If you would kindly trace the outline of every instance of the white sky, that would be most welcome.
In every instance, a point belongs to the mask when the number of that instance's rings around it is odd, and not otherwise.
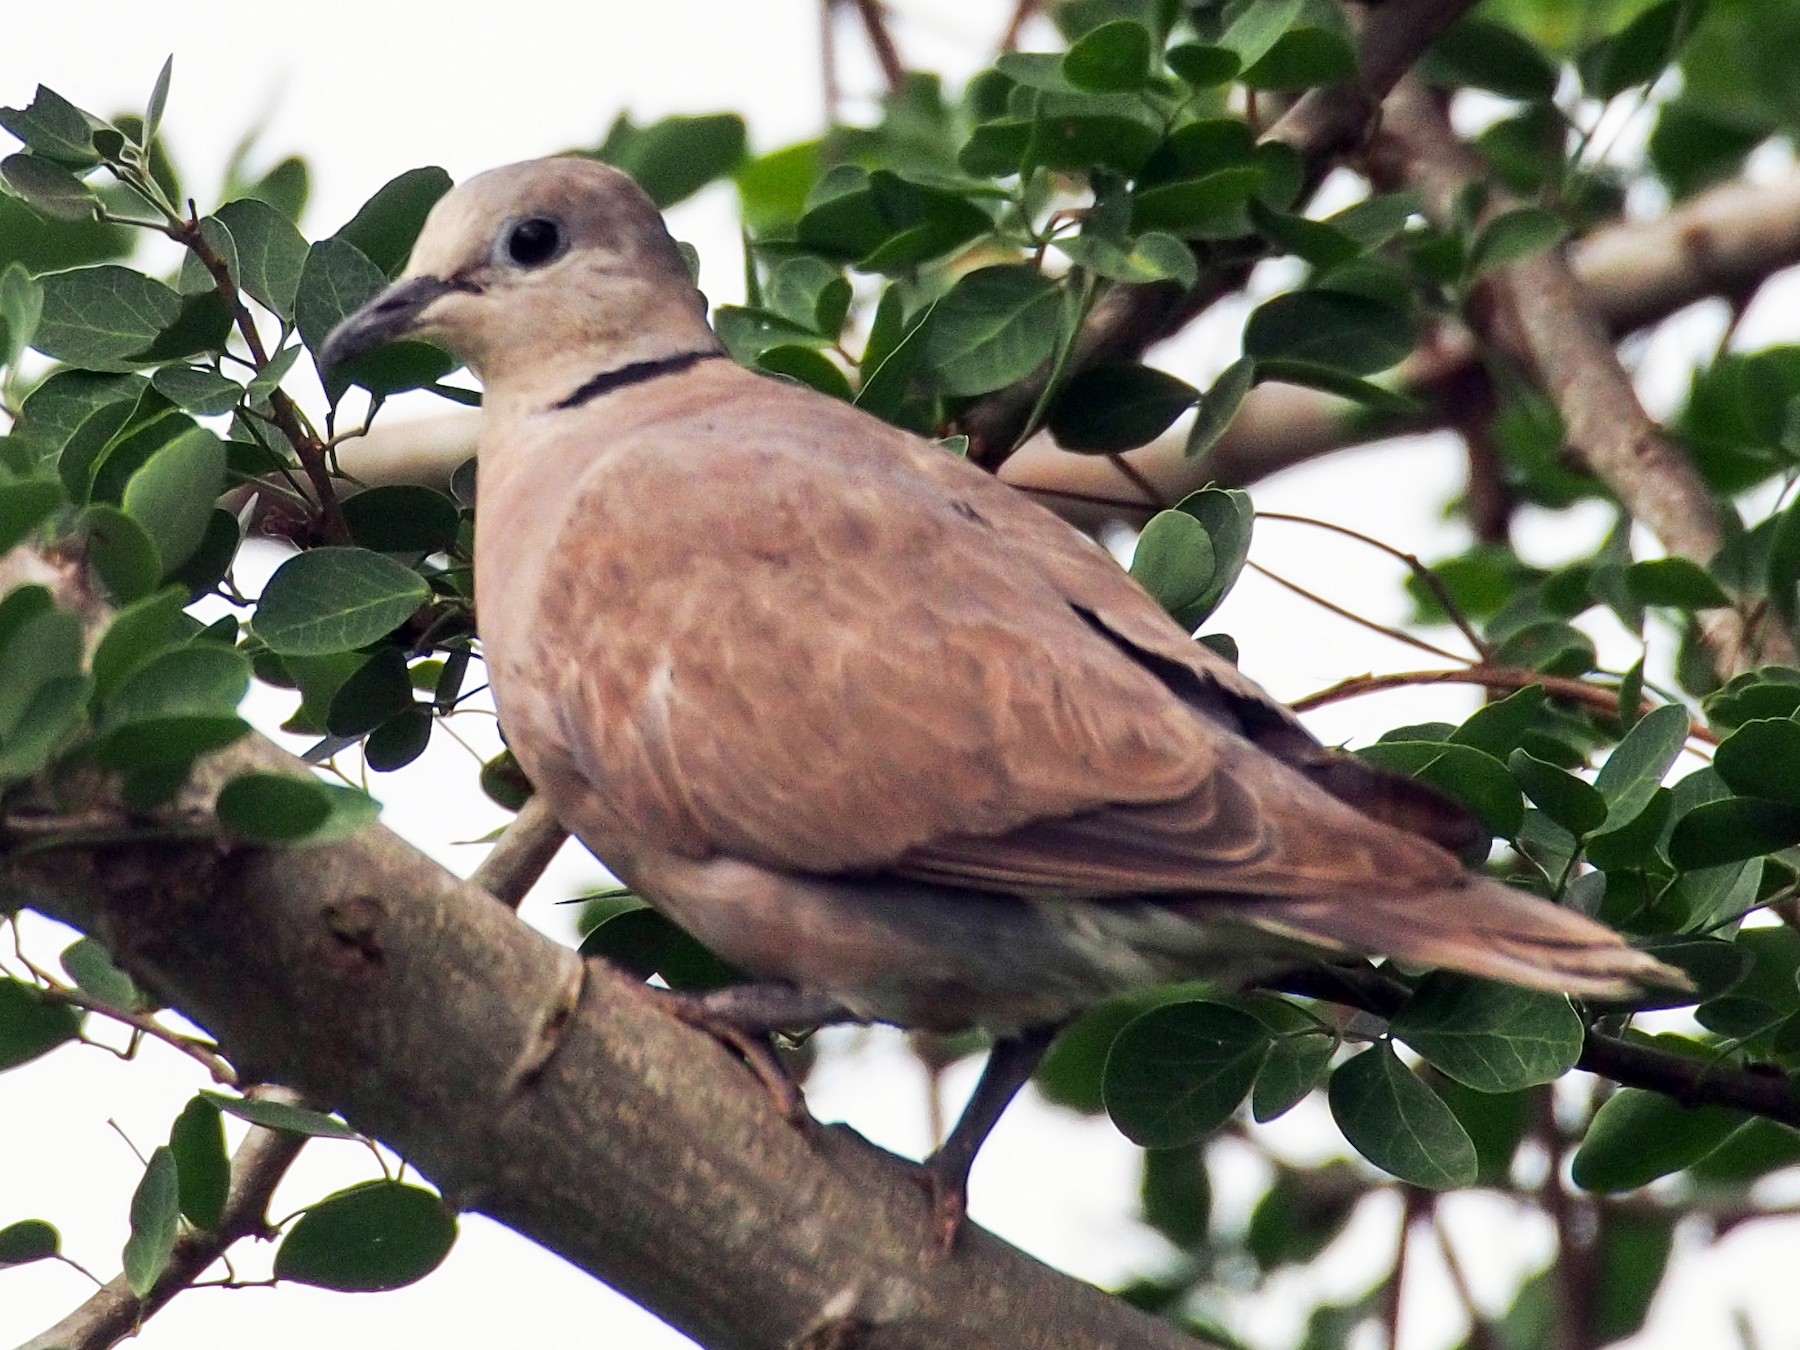
[[[226,6],[194,0],[80,0],[34,5],[8,4],[0,50],[0,102],[21,106],[39,81],[102,115],[140,107],[164,55],[177,58],[165,132],[202,207],[243,128],[263,119],[262,162],[299,150],[315,168],[309,234],[330,233],[393,174],[433,162],[459,178],[496,164],[596,142],[621,108],[646,121],[672,112],[742,111],[761,151],[817,133],[822,113],[817,0],[669,0],[536,6],[372,0]],[[582,1274],[485,1220],[471,1216],[447,1265],[416,1287],[371,1299],[307,1289],[190,1292],[152,1320],[137,1341],[148,1350],[250,1343],[277,1350],[332,1343],[444,1348],[529,1342],[615,1345],[657,1350],[689,1343]],[[190,1063],[151,1045],[134,1065],[68,1048],[7,1076],[0,1128],[0,1224],[40,1216],[61,1227],[67,1250],[106,1278],[115,1273],[138,1164],[107,1120],[148,1149],[201,1081]],[[974,1217],[1053,1264],[1106,1281],[1155,1265],[1167,1249],[1131,1220],[1137,1157],[1108,1126],[1024,1101],[1008,1115],[980,1159],[971,1200]],[[1458,485],[1455,452],[1431,441],[1344,456],[1257,488],[1258,506],[1336,518],[1431,559],[1462,545],[1440,508]],[[1289,699],[1366,670],[1416,668],[1420,658],[1249,576],[1214,621],[1242,643],[1246,669]],[[1748,1306],[1767,1350],[1799,1344],[1775,1267],[1800,1254],[1792,1229],[1760,1225],[1681,1267],[1639,1348],[1732,1344],[1731,1309]],[[840,1035],[808,1092],[822,1119],[847,1119],[876,1141],[916,1156],[928,1147],[920,1074],[892,1034]],[[1221,1302],[1253,1341],[1293,1344],[1309,1297],[1357,1295],[1393,1249],[1395,1208],[1373,1205],[1317,1267],[1282,1278],[1257,1298],[1223,1291]],[[480,852],[454,843],[485,833],[500,817],[480,799],[444,797],[440,784],[469,777],[462,753],[439,737],[427,759],[377,783],[387,823],[464,872]],[[1342,539],[1273,523],[1258,533],[1255,559],[1385,623],[1403,619],[1394,569]],[[910,61],[955,79],[982,64],[1011,6],[1004,0],[894,0],[897,38]],[[1444,1205],[1447,1221],[1487,1307],[1503,1306],[1514,1281],[1547,1253],[1547,1235],[1491,1197],[1457,1196]],[[46,1264],[0,1273],[0,1345],[35,1334],[76,1305],[88,1286],[66,1266]],[[730,192],[716,188],[673,214],[675,233],[699,245],[713,301],[733,299],[741,266]],[[1327,741],[1354,737],[1402,719],[1457,718],[1473,705],[1466,690],[1394,694],[1328,710],[1312,723]],[[1464,1334],[1439,1263],[1425,1248],[1406,1287],[1402,1350],[1436,1350]],[[276,1200],[277,1216],[372,1173],[368,1155],[350,1144],[312,1144]],[[1235,319],[1214,320],[1159,359],[1199,383],[1234,356]],[[1316,1157],[1337,1144],[1317,1101],[1263,1134],[1285,1156]],[[552,902],[599,874],[590,859],[570,852],[526,910],[546,930],[566,935],[568,919]],[[1603,520],[1527,519],[1522,547],[1542,560],[1578,553]],[[1220,1212],[1243,1218],[1265,1166],[1242,1148],[1216,1179]],[[1665,381],[1718,337],[1704,315],[1652,358]],[[838,43],[846,89],[867,92],[875,82],[854,22],[844,21]],[[953,1092],[967,1092],[975,1065],[952,1074]],[[250,1254],[239,1274],[261,1274],[267,1254]],[[279,699],[255,705],[279,718]]]

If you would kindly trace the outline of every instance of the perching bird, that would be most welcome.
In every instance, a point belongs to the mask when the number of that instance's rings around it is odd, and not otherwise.
[[[1060,1023],[1111,994],[1174,979],[1249,980],[1318,954],[1377,954],[1533,987],[1599,996],[1681,977],[1595,922],[1466,871],[1450,850],[1468,842],[1466,818],[1425,790],[1319,746],[1286,708],[1175,624],[1104,550],[1040,506],[940,447],[812,390],[744,370],[725,356],[680,254],[647,196],[625,175],[587,159],[557,157],[484,172],[446,195],[431,212],[402,279],[336,328],[319,357],[329,367],[397,337],[424,337],[455,351],[484,382],[475,573],[478,623],[502,726],[517,759],[558,816],[622,880],[728,961],[766,983],[720,994],[708,1007],[720,1023],[764,1031],[845,1016],[918,1028],[986,1027],[1002,1038],[977,1099],[929,1167],[945,1228],[953,1234],[973,1153]]]

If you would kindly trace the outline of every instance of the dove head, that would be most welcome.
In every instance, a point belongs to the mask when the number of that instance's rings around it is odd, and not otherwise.
[[[519,382],[547,391],[637,362],[720,348],[705,321],[705,303],[652,201],[626,174],[590,159],[567,157],[524,162],[481,173],[447,193],[430,212],[402,278],[335,327],[320,352],[321,367],[335,367],[389,341],[416,337],[443,345],[468,364],[494,395]]]

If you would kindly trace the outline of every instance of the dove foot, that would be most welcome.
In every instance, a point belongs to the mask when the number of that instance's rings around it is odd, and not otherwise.
[[[737,1054],[763,1085],[783,1119],[809,1136],[818,1126],[806,1107],[801,1089],[776,1052],[769,1036],[776,1031],[806,1029],[834,1023],[862,1021],[828,997],[777,984],[746,984],[698,995],[671,991],[658,991],[663,1002],[677,1018],[703,1031]]]
[[[976,1156],[1008,1105],[1030,1078],[1061,1028],[1060,1023],[1031,1028],[996,1042],[970,1100],[942,1145],[922,1164],[916,1177],[928,1196],[932,1217],[932,1242],[937,1253],[949,1255],[966,1223],[968,1177]]]

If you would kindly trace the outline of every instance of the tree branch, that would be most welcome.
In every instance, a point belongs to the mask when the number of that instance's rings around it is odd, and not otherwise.
[[[1735,294],[1800,261],[1800,173],[1771,184],[1731,183],[1701,194],[1655,221],[1609,224],[1569,247],[1569,263],[1606,330],[1615,337],[1664,320],[1676,311],[1710,296]],[[1421,412],[1406,418],[1373,419],[1339,398],[1296,386],[1266,383],[1250,392],[1227,431],[1204,456],[1189,457],[1180,437],[1167,437],[1128,454],[1130,463],[1172,501],[1210,482],[1241,487],[1330,453],[1391,436],[1423,432],[1445,424],[1463,401],[1462,383],[1477,367],[1475,342],[1464,329],[1440,327],[1396,371],[1398,387],[1421,404]],[[1018,488],[1063,496],[1049,504],[1079,525],[1148,514],[1132,506],[1084,506],[1072,498],[1117,498],[1130,495],[1106,459],[1060,451],[1048,437],[1039,437],[1005,464],[1000,476]]]
[[[245,1076],[290,1083],[393,1146],[439,1185],[453,1205],[487,1213],[591,1272],[708,1346],[774,1350],[857,1335],[859,1347],[1192,1347],[1177,1329],[1041,1265],[977,1228],[948,1260],[932,1249],[929,1210],[911,1169],[842,1128],[802,1135],[777,1116],[767,1094],[717,1042],[668,1016],[645,987],[551,942],[384,830],[374,827],[347,841],[278,852],[215,838],[44,850],[0,861],[0,877],[35,907],[100,936],[124,967],[218,1037]],[[186,826],[207,822],[207,800],[220,783],[242,770],[305,771],[268,743],[252,740],[206,763],[184,807]]]
[[[1561,415],[1568,445],[1584,466],[1610,489],[1633,518],[1648,526],[1669,553],[1705,566],[1724,544],[1719,508],[1687,457],[1646,413],[1616,355],[1608,332],[1560,249],[1550,249],[1500,269],[1484,284],[1492,303],[1471,305],[1468,319],[1485,341],[1531,368]],[[1432,95],[1417,81],[1402,81],[1388,102],[1377,160],[1390,175],[1422,191],[1428,213],[1445,222],[1472,184],[1488,189],[1488,217],[1520,204],[1489,181],[1484,167],[1454,133]],[[1737,610],[1719,609],[1700,615],[1702,631],[1720,674],[1726,677],[1767,661],[1793,663],[1796,654],[1788,636],[1767,623],[1757,632]]]

